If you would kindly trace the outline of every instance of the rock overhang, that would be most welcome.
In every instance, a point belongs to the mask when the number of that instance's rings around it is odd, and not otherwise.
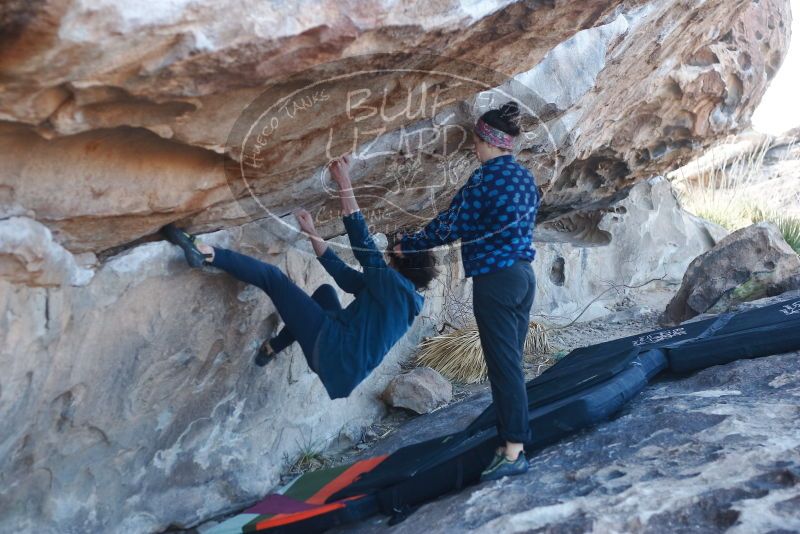
[[[539,4],[496,2],[477,13],[464,5],[431,4],[415,15],[397,6],[388,12],[380,3],[369,3],[350,13],[324,3],[314,9],[286,5],[286,13],[241,4],[176,4],[150,11],[63,1],[57,10],[45,4],[11,4],[6,8],[15,31],[7,33],[8,51],[0,60],[5,73],[0,108],[9,158],[1,178],[11,192],[3,212],[33,212],[69,250],[99,252],[132,243],[171,220],[180,220],[199,232],[235,225],[258,216],[259,203],[279,218],[302,204],[327,214],[335,204],[319,177],[330,156],[353,144],[344,134],[329,144],[330,130],[357,124],[342,102],[334,112],[308,113],[263,147],[269,174],[253,181],[253,191],[232,182],[223,170],[241,159],[231,145],[231,132],[249,104],[325,78],[338,79],[339,100],[346,98],[351,73],[368,70],[382,73],[357,88],[372,90],[361,106],[378,108],[384,98],[397,109],[424,83],[451,90],[451,105],[419,115],[390,113],[362,130],[356,146],[376,145],[390,147],[385,156],[366,162],[355,181],[384,192],[396,173],[413,173],[428,184],[439,181],[443,158],[454,177],[432,195],[403,191],[388,200],[383,193],[364,199],[364,208],[379,213],[394,209],[376,229],[386,231],[397,225],[418,225],[436,211],[478,163],[469,156],[469,146],[425,139],[403,151],[395,141],[411,130],[439,133],[452,124],[466,129],[487,106],[474,85],[457,89],[454,74],[471,75],[531,108],[521,119],[527,135],[519,145],[518,159],[535,170],[544,193],[540,221],[597,203],[607,203],[618,191],[643,178],[662,173],[713,140],[744,126],[784,54],[788,37],[785,1],[754,3],[707,2],[698,7],[684,1],[661,5],[643,1],[595,4],[582,2]],[[52,192],[60,185],[69,185],[58,204],[47,194],[30,193],[32,186]],[[33,153],[40,164],[59,161],[57,174],[33,163]],[[328,237],[342,231],[336,224],[322,225]],[[113,150],[116,164],[101,154]],[[431,74],[446,70],[447,80]]]

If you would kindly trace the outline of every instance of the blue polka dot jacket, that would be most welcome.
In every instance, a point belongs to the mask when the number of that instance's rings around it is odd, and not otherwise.
[[[533,225],[540,201],[540,197],[532,173],[518,163],[512,155],[504,155],[486,161],[471,175],[467,182],[455,195],[449,208],[441,213],[417,233],[405,236],[400,242],[402,249],[408,251],[424,250],[446,244],[460,239],[462,259],[467,277],[490,273],[512,265],[517,259],[533,261],[535,254],[532,244]]]

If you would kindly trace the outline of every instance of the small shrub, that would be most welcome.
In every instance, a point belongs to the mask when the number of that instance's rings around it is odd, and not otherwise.
[[[320,442],[316,442],[310,438],[304,439],[303,443],[297,442],[300,450],[298,454],[295,458],[289,470],[289,475],[295,475],[318,469],[324,467],[329,463],[329,459],[324,456],[324,447]]]

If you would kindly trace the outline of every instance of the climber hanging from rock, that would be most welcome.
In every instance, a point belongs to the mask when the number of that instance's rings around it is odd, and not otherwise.
[[[518,123],[519,110],[516,102],[510,102],[497,109],[488,111],[479,118],[473,129],[475,152],[481,164],[456,194],[447,210],[442,212],[417,233],[403,237],[393,250],[400,255],[431,249],[460,239],[462,260],[466,276],[473,278],[473,308],[488,372],[494,404],[497,410],[498,434],[504,443],[482,474],[481,480],[490,480],[526,472],[528,467],[523,444],[530,441],[527,392],[522,365],[523,349],[530,322],[529,316],[535,293],[535,279],[531,264],[535,254],[532,245],[532,231],[540,197],[532,174],[517,162],[512,154],[514,138],[520,134]]]
[[[346,397],[379,364],[390,349],[406,332],[422,309],[423,297],[417,292],[426,288],[436,274],[435,257],[430,251],[399,256],[388,249],[388,264],[369,234],[366,223],[354,196],[349,173],[349,156],[331,161],[329,166],[332,178],[338,186],[344,224],[355,257],[363,268],[363,273],[346,265],[322,239],[315,228],[312,217],[306,210],[298,210],[295,214],[301,230],[308,235],[318,259],[342,290],[355,295],[355,299],[345,308],[341,307],[335,289],[327,284],[322,285],[310,296],[295,284],[277,267],[227,249],[213,247],[200,243],[192,236],[169,224],[161,230],[169,240],[183,249],[188,263],[193,267],[209,265],[222,269],[239,280],[259,287],[268,294],[285,325],[278,335],[266,341],[256,357],[256,364],[263,366],[295,341],[299,343],[310,368],[318,375],[332,399]]]

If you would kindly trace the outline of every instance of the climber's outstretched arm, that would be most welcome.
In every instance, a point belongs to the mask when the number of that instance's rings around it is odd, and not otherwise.
[[[345,155],[332,161],[330,165],[331,178],[338,184],[344,226],[348,234],[354,256],[364,268],[372,267],[383,268],[387,267],[382,253],[378,249],[370,235],[366,222],[355,199],[349,171],[350,161],[350,155]]]
[[[318,233],[313,222],[313,217],[309,212],[303,209],[298,209],[294,213],[300,227],[308,236],[311,241],[313,247],[316,255],[321,264],[334,279],[341,289],[349,293],[355,294],[364,287],[363,273],[349,267],[336,255]]]
[[[339,196],[342,209],[342,216],[345,217],[360,210],[355,198],[349,173],[350,158],[349,154],[333,160],[330,165],[331,178],[335,181],[339,189]]]
[[[310,240],[315,253],[317,257],[323,256],[327,250],[328,246],[316,230],[313,220],[313,216],[306,210],[301,208],[294,211],[295,218],[297,220],[301,230],[306,233]]]

